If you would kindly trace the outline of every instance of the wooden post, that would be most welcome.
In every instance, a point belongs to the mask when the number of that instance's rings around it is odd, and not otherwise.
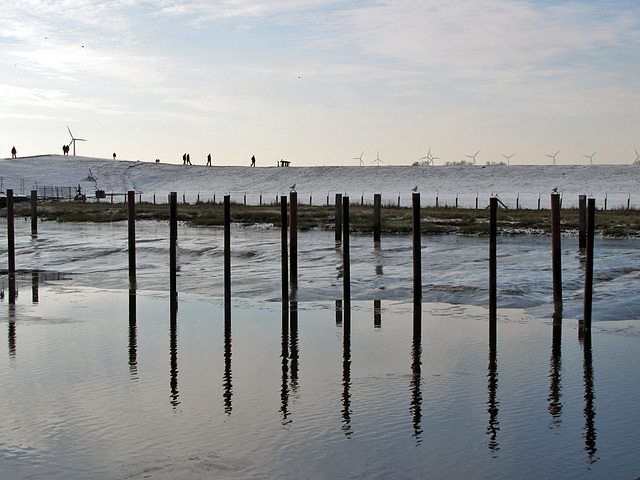
[[[401,202],[401,197],[399,192],[397,202],[397,206],[399,209]]]
[[[31,193],[31,233],[33,237],[37,236],[37,190],[32,190]]]
[[[374,300],[374,328],[381,328],[381,300]]]
[[[225,318],[230,317],[231,299],[231,268],[230,227],[231,223],[230,204],[230,195],[225,195],[223,207],[224,211],[224,289],[225,309],[228,314]]]
[[[537,207],[538,211],[542,210],[541,209],[541,199],[540,195],[539,195]]]
[[[342,194],[336,192],[335,197],[335,241],[340,242],[342,238],[342,230],[343,226],[342,221]]]
[[[15,240],[14,217],[14,193],[13,189],[7,189],[6,193],[7,223],[8,260],[8,269],[10,274],[15,274]]]
[[[287,304],[289,300],[288,273],[288,259],[287,236],[287,197],[283,194],[281,197],[281,258],[282,266],[281,264],[282,286],[282,298],[283,306]]]
[[[290,194],[290,203],[289,207],[290,213],[290,282],[293,288],[297,287],[298,271],[298,260],[297,255],[298,251],[297,230],[297,208],[298,204],[297,197],[297,192],[293,191]]]
[[[476,197],[476,209],[477,211],[479,206],[478,202],[479,204],[478,199],[478,194]]]
[[[170,279],[171,301],[174,301],[177,294],[177,278],[176,280],[177,272],[177,192],[170,192],[169,202],[170,200]]]
[[[561,248],[560,206],[559,200],[560,196],[558,193],[551,193],[551,209],[552,231],[552,256],[553,278],[554,321],[559,322],[562,318],[563,305],[562,294],[562,271]]]
[[[586,239],[587,217],[587,202],[586,195],[579,195],[579,249],[585,249],[587,241]]]
[[[421,231],[420,227],[421,223],[420,214],[420,193],[414,192],[412,195],[412,220],[413,242],[413,286],[414,322],[413,326],[414,334],[420,336],[421,328],[422,295],[421,258]]]
[[[381,239],[381,194],[374,194],[374,220],[373,224],[374,234],[374,244],[379,246]]]
[[[490,246],[489,269],[489,314],[490,318],[489,327],[489,337],[490,349],[494,349],[497,345],[497,252],[497,212],[498,200],[495,196],[490,199]]]
[[[595,198],[589,198],[587,209],[587,240],[586,255],[585,278],[584,313],[583,330],[590,331],[591,327],[592,315],[593,278],[594,245],[595,227]]]
[[[349,230],[350,226],[349,211],[349,197],[346,196],[342,198],[343,238],[342,244],[343,252],[343,288],[344,306],[345,312],[350,312],[350,245]]]
[[[135,285],[136,281],[136,254],[135,250],[136,246],[135,237],[135,191],[128,191],[128,246],[129,268],[129,280],[131,285]]]
[[[437,209],[439,205],[439,199],[437,195],[435,199],[435,205]]]
[[[605,195],[604,204],[604,211],[608,210],[607,209],[607,205],[608,195]]]

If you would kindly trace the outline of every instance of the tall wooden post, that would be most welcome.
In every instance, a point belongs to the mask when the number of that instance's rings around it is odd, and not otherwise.
[[[373,224],[374,236],[374,245],[379,245],[381,240],[381,194],[374,194],[374,220]]]
[[[586,195],[579,195],[579,249],[585,249],[587,241],[586,239],[587,235],[586,233],[587,221],[587,202]]]
[[[414,335],[420,336],[421,328],[422,294],[421,265],[421,231],[420,226],[421,222],[420,215],[420,193],[414,192],[412,195],[412,219],[413,241],[413,293],[414,315]]]
[[[130,284],[135,285],[136,281],[136,254],[135,250],[136,246],[135,235],[135,191],[128,191],[128,248],[129,270],[129,278]]]
[[[33,237],[37,236],[37,190],[32,190],[31,193],[31,233]]]
[[[6,193],[7,223],[7,235],[8,257],[8,269],[10,274],[15,274],[15,237],[14,214],[14,193],[13,189],[7,189]]]
[[[349,231],[350,227],[349,210],[349,196],[342,197],[343,237],[342,241],[343,257],[343,286],[344,310],[350,314],[350,244]]]
[[[585,278],[584,313],[584,319],[583,328],[586,332],[591,330],[592,313],[593,281],[594,242],[595,232],[595,198],[589,198],[587,209],[587,240],[586,255]]]
[[[560,195],[557,193],[551,193],[551,200],[552,237],[552,256],[553,278],[554,321],[559,322],[562,318],[563,305],[562,294],[562,271],[561,248],[560,204]]]
[[[171,301],[175,301],[175,297],[177,296],[177,278],[176,280],[177,272],[177,192],[170,192],[169,202],[170,200],[170,279]]]
[[[342,194],[338,193],[335,196],[335,241],[340,242],[342,238],[342,231],[343,227],[342,216]]]
[[[223,204],[224,214],[224,289],[225,309],[227,313],[230,313],[231,303],[231,275],[230,230],[231,221],[230,206],[230,195],[225,195]],[[230,317],[228,314],[225,318]]]
[[[297,287],[298,273],[298,260],[297,256],[298,250],[297,227],[297,208],[298,204],[297,197],[297,192],[293,191],[290,194],[290,203],[289,207],[290,215],[290,228],[289,226],[290,234],[290,282],[293,288]]]
[[[288,259],[287,236],[287,198],[284,194],[281,198],[281,258],[282,266],[281,264],[282,286],[282,298],[283,306],[287,305],[289,300],[288,271]]]
[[[494,349],[497,345],[497,212],[498,200],[495,196],[490,199],[490,245],[489,268],[489,314],[490,318],[489,327],[489,333],[490,349]]]

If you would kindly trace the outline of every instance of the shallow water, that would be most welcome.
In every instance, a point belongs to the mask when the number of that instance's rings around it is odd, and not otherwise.
[[[228,325],[222,303],[222,230],[180,227],[179,240],[178,308],[172,312],[168,289],[168,226],[159,222],[138,224],[138,289],[130,294],[127,283],[126,224],[68,226],[46,222],[35,240],[29,237],[27,223],[17,225],[18,296],[14,306],[0,300],[7,337],[0,364],[5,395],[0,410],[0,469],[2,478],[430,478],[635,478],[640,476],[638,462],[640,325],[637,292],[638,241],[599,240],[596,245],[594,328],[586,342],[579,339],[575,318],[581,318],[582,270],[576,239],[563,238],[565,317],[561,329],[553,330],[549,237],[500,237],[498,246],[499,296],[497,352],[488,349],[487,238],[423,237],[422,333],[414,339],[411,297],[411,238],[386,236],[377,250],[368,236],[352,236],[352,311],[336,308],[342,293],[340,248],[333,243],[333,232],[301,232],[298,303],[281,310],[279,230],[233,228],[233,307]]]

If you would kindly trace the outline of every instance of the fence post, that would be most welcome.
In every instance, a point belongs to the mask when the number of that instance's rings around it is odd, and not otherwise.
[[[591,327],[592,315],[593,280],[594,241],[595,231],[595,198],[589,198],[587,209],[587,240],[586,255],[585,278],[584,312],[583,331],[590,331]]]
[[[414,335],[420,335],[421,329],[421,310],[422,292],[421,269],[421,241],[420,218],[420,193],[414,192],[412,195],[412,220],[413,242],[413,292],[414,314]]]
[[[336,192],[335,197],[335,241],[340,242],[342,238],[342,230],[343,226],[342,217],[342,198],[343,200],[342,194]]]
[[[490,199],[490,236],[489,279],[489,314],[490,318],[489,327],[489,334],[490,348],[493,349],[497,347],[497,212],[498,200],[495,196]]]
[[[37,236],[37,190],[32,190],[31,193],[31,232],[32,236]]]
[[[298,267],[298,260],[297,255],[298,251],[297,232],[297,208],[298,204],[297,199],[297,192],[291,190],[290,195],[290,203],[289,207],[290,213],[290,282],[293,288],[297,287]]]
[[[129,274],[130,285],[135,285],[136,281],[136,254],[135,250],[136,246],[135,237],[135,191],[128,191],[128,240]]]
[[[289,300],[288,285],[288,259],[287,236],[287,199],[286,195],[282,195],[281,198],[281,268],[282,290],[282,298],[283,306],[287,304]]]
[[[579,249],[583,249],[586,248],[587,240],[586,241],[587,215],[587,202],[586,195],[579,195]]]
[[[171,301],[174,302],[177,295],[177,281],[176,277],[177,273],[177,192],[170,192],[169,201],[170,199],[170,279]]]
[[[379,246],[381,239],[381,194],[374,194],[374,220],[373,224],[374,234],[374,244]]]
[[[224,288],[225,310],[227,314],[225,318],[229,316],[231,305],[231,279],[230,234],[231,217],[230,212],[230,195],[225,195],[223,200],[224,220]]]
[[[346,312],[350,312],[350,245],[349,230],[350,226],[349,211],[349,197],[345,195],[342,199],[343,234],[342,248],[343,250],[343,284],[344,308]]]
[[[562,293],[562,271],[561,248],[560,204],[559,200],[560,196],[558,193],[552,193],[551,198],[552,239],[552,256],[553,278],[553,288],[554,310],[553,318],[555,322],[559,322],[562,317],[563,306]]]
[[[7,223],[8,261],[8,269],[10,274],[15,274],[15,240],[14,217],[14,193],[13,189],[7,189],[6,193]]]

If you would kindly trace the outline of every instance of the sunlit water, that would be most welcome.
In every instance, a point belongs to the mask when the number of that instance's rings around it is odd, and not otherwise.
[[[4,396],[0,409],[0,478],[363,478],[637,478],[640,474],[637,458],[640,424],[638,366],[640,355],[637,240],[596,242],[594,325],[591,340],[579,340],[575,319],[581,317],[583,271],[575,239],[563,238],[565,317],[560,333],[552,328],[550,239],[546,237],[499,238],[499,278],[498,347],[494,358],[488,348],[487,238],[423,237],[422,336],[414,339],[411,297],[411,238],[386,236],[377,250],[369,236],[352,237],[352,308],[350,316],[335,306],[342,295],[341,253],[330,232],[300,232],[298,304],[283,311],[280,301],[280,231],[233,228],[233,307],[227,328],[222,300],[222,230],[180,227],[179,238],[178,310],[172,313],[168,290],[168,226],[160,223],[138,224],[138,290],[130,295],[127,282],[126,224],[73,226],[43,223],[37,240],[29,237],[27,224],[17,225],[18,295],[15,306],[2,299],[6,344],[0,365]]]

